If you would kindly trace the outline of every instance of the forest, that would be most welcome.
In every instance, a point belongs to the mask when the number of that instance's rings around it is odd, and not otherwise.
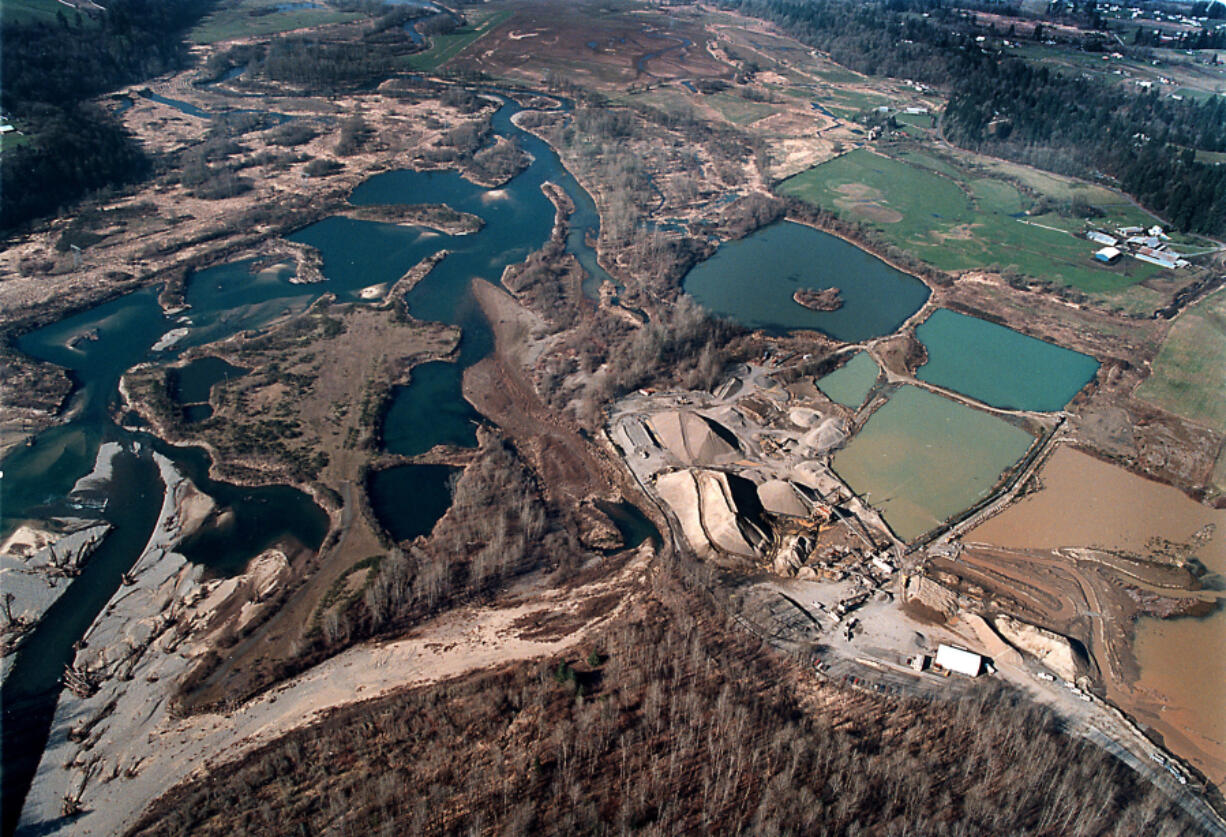
[[[130,833],[143,835],[259,832],[353,834],[895,834],[1189,834],[1192,828],[1163,796],[1095,746],[1066,735],[1049,711],[998,687],[980,687],[959,701],[932,703],[910,697],[884,701],[840,687],[806,684],[794,664],[767,652],[749,635],[724,626],[696,596],[661,576],[655,597],[567,654],[392,695],[337,711],[321,723],[269,743],[222,772],[188,782],[161,798]]]
[[[1195,162],[1195,150],[1226,151],[1226,99],[1216,96],[1201,102],[1160,99],[1156,91],[1139,95],[1081,78],[1072,78],[1017,60],[986,66],[985,71],[965,77],[956,85],[942,123],[947,138],[959,145],[1069,175],[1092,176],[1095,171],[1111,172],[1123,190],[1181,230],[1220,235],[1226,232],[1226,168]]]
[[[6,150],[0,163],[0,228],[7,229],[51,213],[96,189],[132,182],[148,174],[152,162],[113,118],[86,100],[124,85],[183,67],[188,59],[182,33],[206,12],[214,0],[186,0],[170,4],[155,0],[117,0],[107,3],[107,12],[88,22],[79,11],[60,11],[56,23],[15,23],[7,21],[1,34],[0,73],[3,79],[0,107],[30,141]]]
[[[1226,146],[1226,103],[1220,95],[1201,102],[1159,98],[1157,92],[1137,93],[1011,58],[977,45],[975,37],[992,32],[978,28],[952,5],[936,0],[883,0],[866,3],[838,0],[810,3],[797,0],[726,0],[723,5],[775,23],[797,38],[829,54],[836,61],[863,73],[915,79],[950,90],[950,100],[941,125],[947,139],[958,145],[1068,175],[1109,180],[1182,231],[1226,236],[1226,169],[1195,161],[1195,150],[1222,151]]]

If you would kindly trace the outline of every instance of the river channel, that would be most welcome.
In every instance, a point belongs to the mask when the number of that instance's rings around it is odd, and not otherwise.
[[[353,192],[353,203],[444,203],[482,217],[486,226],[473,236],[450,236],[418,228],[329,217],[290,236],[320,248],[326,283],[294,284],[278,271],[251,272],[250,263],[233,263],[200,272],[189,279],[186,313],[172,317],[161,312],[154,287],[137,291],[24,336],[17,345],[24,353],[69,368],[77,384],[65,424],[42,433],[32,446],[16,449],[0,465],[0,537],[23,523],[82,513],[69,495],[76,481],[91,471],[102,442],[117,442],[124,451],[114,461],[104,509],[86,513],[104,518],[115,527],[76,580],[24,642],[3,685],[3,803],[5,832],[12,830],[48,734],[63,671],[75,655],[73,647],[115,591],[147,541],[162,500],[162,487],[149,453],[156,449],[234,516],[224,530],[207,530],[183,545],[186,556],[217,574],[240,572],[250,558],[275,543],[317,550],[326,532],[327,518],[308,496],[290,487],[243,488],[209,480],[207,456],[201,450],[172,447],[114,419],[120,375],[138,362],[171,362],[187,347],[210,343],[306,308],[325,291],[355,301],[362,287],[395,280],[424,257],[444,248],[450,253],[406,298],[414,317],[459,325],[464,330],[457,362],[433,365],[414,383],[397,391],[383,430],[398,451],[435,441],[466,442],[477,416],[458,400],[460,374],[492,348],[491,332],[468,290],[474,276],[497,283],[505,266],[519,262],[548,240],[555,210],[540,188],[547,179],[561,185],[577,206],[567,244],[589,273],[588,293],[608,278],[585,239],[598,223],[594,204],[545,143],[511,123],[519,107],[506,102],[492,118],[495,133],[516,138],[533,159],[531,165],[503,189],[487,190],[448,172],[393,171],[371,178]],[[393,500],[421,489],[394,472],[378,481],[396,496],[372,496],[375,508],[395,508]],[[422,511],[435,520],[445,509],[445,479],[428,474],[435,489]],[[448,400],[444,421],[414,402]],[[432,522],[415,513],[406,530],[428,529]]]

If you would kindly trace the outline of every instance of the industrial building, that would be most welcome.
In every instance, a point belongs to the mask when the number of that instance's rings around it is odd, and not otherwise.
[[[946,670],[966,675],[972,677],[976,677],[981,673],[983,666],[983,660],[981,655],[949,645],[940,644],[935,659],[935,665]]]

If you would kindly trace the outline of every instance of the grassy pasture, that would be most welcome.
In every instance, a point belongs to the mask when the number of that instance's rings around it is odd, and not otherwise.
[[[189,40],[199,44],[208,44],[247,36],[268,35],[324,25],[350,21],[360,18],[362,14],[341,12],[326,7],[297,9],[255,15],[251,13],[282,4],[285,0],[238,0],[224,4],[220,4],[189,33]]]
[[[0,5],[0,20],[5,24],[40,22],[47,23],[57,23],[57,11],[63,13],[70,23],[75,19],[76,11],[55,0],[4,0]],[[93,21],[89,14],[82,12],[81,17],[84,24],[88,25]]]
[[[0,153],[10,150],[30,142],[31,140],[29,135],[14,133],[0,135]]]
[[[991,171],[1017,181],[1037,192],[1059,200],[1072,200],[1078,197],[1101,208],[1114,203],[1128,203],[1126,198],[1105,188],[1049,173],[1037,169],[996,158],[983,157],[978,161]]]
[[[498,12],[484,13],[468,11],[470,22],[452,33],[431,37],[431,47],[426,51],[410,56],[407,62],[410,69],[425,72],[435,72],[474,42],[513,16],[513,11],[506,10]]]
[[[738,125],[745,125],[774,114],[778,110],[777,106],[766,103],[748,100],[734,93],[722,92],[702,98],[704,102],[712,107],[731,123]]]
[[[1226,433],[1226,349],[1226,291],[1220,290],[1182,313],[1172,327],[1155,360],[1150,377],[1135,392],[1138,397],[1190,420],[1204,424],[1219,432]]]
[[[1159,273],[1160,269],[1128,258],[1109,268],[1092,262],[1093,245],[1074,235],[1084,224],[1077,219],[1058,219],[1062,224],[1048,223],[1059,217],[1017,218],[1030,203],[1011,183],[992,177],[977,177],[937,158],[911,151],[902,160],[885,157],[861,148],[787,179],[778,190],[878,228],[895,245],[913,252],[940,269],[955,271],[997,265],[1001,267],[1013,266],[1029,276],[1071,286],[1088,293],[1112,297]]]
[[[911,114],[900,112],[895,114],[896,121],[904,125],[922,129],[927,131],[932,129],[933,121],[933,117],[931,113],[925,114]]]

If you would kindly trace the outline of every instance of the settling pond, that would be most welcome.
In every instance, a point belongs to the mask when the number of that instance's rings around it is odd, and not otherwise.
[[[1043,489],[1028,496],[967,534],[967,540],[1026,550],[1054,550],[1066,547],[1086,547],[1146,555],[1160,542],[1191,543],[1194,533],[1210,534],[1191,552],[1208,572],[1201,580],[1206,590],[1226,590],[1226,511],[1199,504],[1174,488],[1137,475],[1072,448],[1061,445],[1044,464],[1040,473]],[[1183,752],[1214,781],[1226,781],[1226,655],[1226,603],[1220,599],[1217,608],[1205,618],[1158,619],[1144,616],[1135,622],[1134,654],[1141,671],[1136,693],[1124,708],[1172,742],[1184,742]]]
[[[837,237],[800,224],[785,221],[768,226],[740,240],[722,245],[714,256],[694,267],[684,279],[684,290],[711,312],[747,326],[777,332],[801,329],[818,330],[842,341],[855,342],[891,333],[922,307],[931,292],[920,280],[894,268],[878,258]],[[813,311],[795,302],[792,295],[799,289],[820,289],[837,286],[844,302],[839,310],[828,312]]]
[[[1036,339],[995,323],[945,309],[938,309],[916,329],[916,335],[928,351],[928,360],[917,372],[918,379],[964,394],[995,407],[1036,411],[1056,411],[1062,409],[1096,374],[1100,364],[1093,357]]]
[[[909,384],[900,388],[874,413],[857,435],[833,457],[833,468],[864,500],[880,511],[891,528],[903,541],[910,541],[987,496],[1004,471],[1019,460],[1036,440],[1028,433],[994,416]]]
[[[860,351],[841,367],[833,372],[817,380],[817,385],[831,400],[853,409],[859,408],[865,400],[880,374],[880,370],[875,360],[866,352]]]

